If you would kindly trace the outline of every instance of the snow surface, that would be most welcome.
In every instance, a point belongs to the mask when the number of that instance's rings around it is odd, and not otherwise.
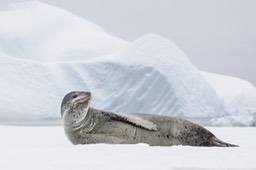
[[[189,60],[183,52],[170,41],[156,35],[145,35],[130,43],[110,35],[96,25],[82,18],[76,16],[64,10],[38,2],[28,2],[14,5],[11,9],[0,12],[0,92],[0,121],[44,121],[60,119],[60,104],[64,95],[70,91],[77,90],[91,91],[93,96],[92,105],[97,108],[120,112],[143,112],[193,118],[204,118],[211,119],[213,125],[230,125],[255,126],[256,102],[256,88],[242,80],[200,72]],[[223,84],[227,87],[234,87],[221,90]]]
[[[240,147],[229,148],[207,147],[174,146],[170,147],[151,147],[145,144],[129,145],[113,145],[103,144],[81,145],[72,145],[66,138],[63,127],[56,126],[56,127],[47,126],[43,127],[39,126],[32,127],[0,126],[0,132],[1,136],[0,145],[0,161],[1,169],[10,170],[22,169],[31,170],[37,169],[38,170],[71,170],[69,169],[108,170],[118,169],[127,170],[168,170],[226,170],[230,169],[241,170],[251,170],[256,169],[255,155],[256,149],[256,128],[233,128],[221,127],[209,128],[216,136],[225,141],[240,145]]]

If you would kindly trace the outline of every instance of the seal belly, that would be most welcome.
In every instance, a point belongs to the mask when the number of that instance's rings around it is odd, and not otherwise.
[[[85,132],[81,129],[79,134],[76,134],[76,136],[81,136],[78,138],[81,138],[80,143],[83,144],[105,143],[114,144],[123,144],[128,142],[129,143],[130,136],[129,132],[132,131],[130,130],[136,128],[134,127],[129,125],[121,122],[107,121],[105,122],[101,122],[97,124],[93,130],[89,133]]]
[[[114,121],[110,120],[110,121],[101,122],[100,125],[102,126],[95,126],[94,130],[89,133],[82,133],[80,139],[85,139],[79,143],[83,144],[98,143],[121,144],[131,144],[144,143],[148,144],[152,146],[168,146],[181,144],[180,139],[178,136],[180,134],[173,131],[179,131],[170,126],[170,122],[166,121],[165,123],[161,123],[161,128],[157,131],[152,131],[123,122],[119,121]],[[160,121],[159,124],[160,126]]]

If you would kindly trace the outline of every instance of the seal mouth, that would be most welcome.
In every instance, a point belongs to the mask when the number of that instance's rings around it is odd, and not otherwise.
[[[72,101],[73,105],[76,105],[74,106],[81,104],[88,105],[89,104],[91,100],[91,96],[78,96],[80,97],[76,97],[73,101],[73,103]]]

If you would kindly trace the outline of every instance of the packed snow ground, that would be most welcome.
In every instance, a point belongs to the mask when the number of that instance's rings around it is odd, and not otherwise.
[[[102,109],[120,112],[142,112],[192,118],[208,118],[212,125],[256,126],[256,87],[247,82],[234,78],[220,76],[201,72],[191,63],[186,55],[171,41],[156,35],[145,35],[130,43],[110,35],[98,26],[89,21],[61,9],[38,2],[27,2],[14,5],[8,10],[0,11],[0,91],[0,122],[43,121],[60,120],[60,104],[64,95],[73,90],[91,91],[93,96],[92,106]],[[223,90],[218,87],[228,87]]]
[[[129,145],[111,145],[107,144],[81,145],[72,145],[65,136],[63,127],[59,126],[52,127],[47,125],[43,127],[39,126],[30,127],[24,126],[0,126],[0,132],[1,136],[0,145],[0,161],[1,169],[10,170],[22,169],[31,170],[37,169],[38,170],[68,170],[72,169],[105,170],[112,170],[116,169],[129,170],[186,170],[226,170],[231,169],[240,170],[252,170],[256,169],[255,155],[256,151],[256,128],[241,128],[235,127],[231,128],[223,127],[215,127],[208,128],[218,137],[224,141],[240,145],[240,147],[227,148],[209,147],[171,146],[173,147],[151,147],[145,144]]]

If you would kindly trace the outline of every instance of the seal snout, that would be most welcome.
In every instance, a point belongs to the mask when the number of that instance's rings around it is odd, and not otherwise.
[[[87,102],[91,100],[91,93],[89,92],[77,92],[73,94],[72,104],[73,102],[74,104],[77,103],[77,104]]]
[[[85,100],[90,100],[91,98],[91,92],[80,92],[80,95],[78,92],[77,97],[78,99],[79,97]]]
[[[91,92],[73,92],[72,96],[70,97],[74,99],[81,97],[83,97],[90,98],[91,96]]]
[[[91,92],[84,92],[84,95],[90,97],[91,97]]]

